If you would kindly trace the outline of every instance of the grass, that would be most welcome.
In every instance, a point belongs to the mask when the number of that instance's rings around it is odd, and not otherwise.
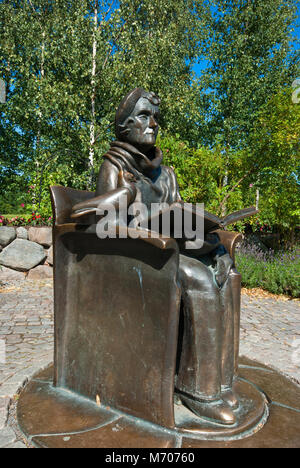
[[[7,219],[15,218],[17,217],[21,217],[27,220],[33,215],[30,214],[2,214],[3,217]]]

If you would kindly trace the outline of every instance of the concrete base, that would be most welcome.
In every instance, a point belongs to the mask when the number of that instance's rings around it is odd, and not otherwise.
[[[241,358],[239,378],[236,384],[236,390],[240,396],[241,405],[237,416],[238,422],[236,426],[226,427],[213,424],[196,417],[176,400],[175,409],[176,429],[166,429],[116,411],[112,408],[101,406],[101,402],[93,402],[68,391],[52,387],[53,366],[36,375],[28,384],[20,395],[17,411],[19,426],[29,441],[36,447],[59,448],[207,448],[219,447],[246,448],[300,448],[300,387],[273,370],[259,363]]]

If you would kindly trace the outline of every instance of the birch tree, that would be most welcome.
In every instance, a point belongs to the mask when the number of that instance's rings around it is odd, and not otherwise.
[[[223,148],[223,155],[225,162],[225,170],[223,176],[223,199],[219,208],[225,216],[228,198],[239,184],[255,170],[249,161],[245,160],[244,172],[236,183],[236,177],[230,173],[231,161],[235,151],[241,149],[251,152],[249,145],[253,128],[261,110],[272,97],[285,85],[290,85],[297,76],[300,54],[293,51],[291,44],[293,40],[293,28],[296,12],[296,3],[288,0],[215,0],[210,22],[211,38],[207,48],[208,67],[199,82],[199,89],[204,95],[208,112],[206,131],[206,144],[221,144]]]

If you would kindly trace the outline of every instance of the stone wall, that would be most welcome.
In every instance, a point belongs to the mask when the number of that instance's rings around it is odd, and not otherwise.
[[[21,278],[36,279],[44,279],[53,277],[53,258],[52,235],[52,227],[14,227],[0,226],[0,279],[17,279]]]

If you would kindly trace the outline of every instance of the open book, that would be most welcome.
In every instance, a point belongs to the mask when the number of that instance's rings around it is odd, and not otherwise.
[[[232,213],[222,218],[219,217],[205,210],[198,209],[196,205],[187,203],[181,201],[169,205],[148,218],[148,229],[151,229],[162,232],[163,230],[163,219],[167,220],[169,215],[171,228],[170,233],[172,237],[174,234],[175,226],[176,222],[179,228],[180,219],[182,223],[189,219],[191,224],[190,227],[194,230],[203,222],[204,234],[211,232],[218,229],[223,229],[227,226],[237,222],[247,217],[252,216],[258,213],[255,207],[246,208]]]
[[[204,228],[205,232],[210,232],[217,229],[221,229],[227,226],[235,223],[241,220],[254,215],[258,213],[258,211],[254,206],[237,211],[225,216],[224,218],[220,218],[215,215],[208,212],[204,210],[204,221],[205,223]]]
[[[198,205],[178,201],[174,203],[170,204],[165,203],[161,204],[153,204],[157,206],[149,213],[148,209],[145,205],[145,215],[144,219],[140,224],[141,227],[175,237],[175,232],[179,230],[186,233],[187,224],[189,231],[195,230],[203,225],[204,235],[215,230],[224,228],[228,225],[232,224],[247,217],[254,215],[259,212],[255,207],[251,207],[240,210],[221,218],[203,209]],[[106,194],[80,203],[74,206],[71,218],[80,218],[88,214],[97,213],[97,209],[101,208],[101,205],[107,206],[107,204],[111,204],[119,211],[119,199],[123,192],[117,189],[109,194]],[[126,211],[121,218],[124,219],[128,218]],[[126,210],[128,206],[128,196],[125,203]]]

